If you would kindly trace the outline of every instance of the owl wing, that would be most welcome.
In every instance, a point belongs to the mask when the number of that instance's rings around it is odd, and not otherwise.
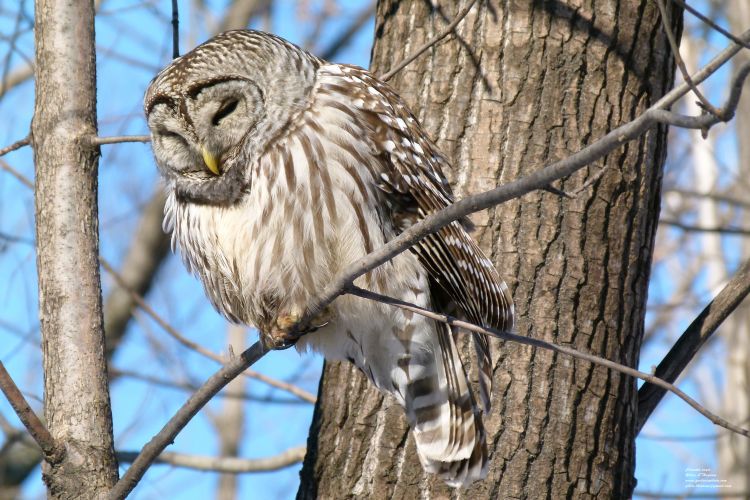
[[[372,133],[373,146],[382,156],[384,169],[377,180],[378,186],[385,196],[395,228],[399,232],[453,203],[452,191],[443,173],[443,168],[450,168],[449,162],[437,149],[402,100],[391,88],[360,68],[351,66],[341,66],[348,89],[356,91],[355,102],[362,112],[363,120]],[[508,288],[492,264],[469,235],[470,223],[466,220],[454,222],[421,240],[412,249],[437,286],[433,288],[435,307],[444,312],[465,317],[473,323],[503,331],[512,331],[514,323],[513,303]],[[488,341],[483,335],[472,334],[478,358],[483,405],[488,409],[492,367]]]

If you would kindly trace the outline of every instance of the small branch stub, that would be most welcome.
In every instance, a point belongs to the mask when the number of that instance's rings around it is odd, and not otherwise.
[[[54,464],[60,462],[64,456],[64,448],[58,446],[54,439],[44,425],[31,408],[21,392],[16,385],[5,368],[4,364],[0,361],[0,388],[4,394],[17,415],[32,437],[41,448],[45,458],[49,462]]]

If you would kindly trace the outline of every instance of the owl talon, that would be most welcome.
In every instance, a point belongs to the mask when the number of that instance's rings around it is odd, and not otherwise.
[[[273,323],[266,328],[262,329],[261,341],[265,349],[270,350],[282,350],[293,346],[304,335],[308,333],[314,332],[328,325],[331,317],[329,310],[327,308],[313,319],[313,324],[302,330],[298,330],[298,323],[302,316],[294,313],[279,315]]]

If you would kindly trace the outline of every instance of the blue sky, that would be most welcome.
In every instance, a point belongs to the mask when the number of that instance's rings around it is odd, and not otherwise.
[[[97,25],[99,126],[101,135],[147,134],[141,108],[142,94],[155,72],[170,61],[169,1],[105,0]],[[43,389],[38,331],[32,193],[12,177],[0,171],[0,235],[12,236],[14,241],[0,240],[0,357],[37,409]],[[149,145],[141,144],[103,145],[100,166],[100,229],[102,254],[117,266],[122,260],[136,227],[140,209],[160,187]],[[186,336],[217,353],[226,352],[226,324],[208,304],[196,279],[186,273],[178,258],[170,257],[160,272],[157,283],[148,298],[153,308]],[[112,363],[115,367],[150,375],[200,383],[218,368],[215,362],[178,345],[144,314],[138,314]],[[126,377],[112,383],[112,399],[117,449],[136,450],[150,438],[188,397],[184,391],[154,386]],[[639,438],[636,473],[640,489],[652,491],[683,491],[686,467],[715,466],[713,440],[667,441]],[[240,454],[245,457],[265,457],[306,442],[313,405],[250,402],[246,403],[246,430]],[[173,498],[204,499],[214,495],[217,479],[215,474],[155,465],[130,498],[141,499]],[[318,50],[327,46],[365,5],[366,1],[341,2],[341,10],[320,34],[312,37],[312,19],[301,16],[297,1],[277,1],[271,25],[273,32],[300,44],[312,38]],[[715,426],[670,395],[645,427],[643,435],[702,436],[716,434]],[[288,350],[269,354],[253,368],[281,380],[290,380],[316,394],[322,359]],[[0,145],[8,144],[26,135],[33,111],[33,85],[29,82],[12,90],[0,102]],[[241,475],[242,498],[293,498],[296,492],[299,466],[276,472]],[[8,36],[17,24],[26,30],[16,41],[16,51],[7,58],[7,40],[3,45],[3,65],[11,70],[23,66],[33,54],[33,36],[29,28],[30,18],[16,16],[16,6],[0,5],[0,31]],[[209,455],[217,454],[215,433],[205,413],[198,415],[178,437],[170,451]],[[191,17],[189,3],[182,1],[182,52],[207,38],[207,26],[220,17],[226,1],[207,1],[207,14]],[[342,62],[368,66],[373,28],[372,19],[336,59]],[[663,302],[674,292],[668,271],[657,268],[653,274],[650,301]],[[666,338],[650,343],[641,356],[641,369],[647,371],[663,357],[670,344]],[[33,178],[32,154],[28,148],[5,156],[6,161],[29,178]],[[253,380],[245,388],[254,395],[291,399],[286,394]],[[731,167],[736,162],[734,137],[728,133],[722,139],[722,161]],[[30,498],[42,497],[43,489],[38,474],[25,484],[24,495]],[[720,378],[720,372],[713,363],[723,352],[718,342],[701,361]],[[670,327],[679,332],[689,323],[700,308],[687,306],[681,320]],[[0,412],[19,426],[4,399],[0,397]],[[680,387],[699,397],[699,388],[689,379]],[[105,275],[103,282],[105,296],[114,284]],[[22,3],[28,16],[32,15],[33,1]],[[696,291],[705,303],[711,298],[705,290]],[[218,411],[221,399],[209,404],[209,411]],[[727,239],[729,249],[739,240]],[[710,39],[723,47],[722,40]],[[726,71],[717,81],[726,80]]]

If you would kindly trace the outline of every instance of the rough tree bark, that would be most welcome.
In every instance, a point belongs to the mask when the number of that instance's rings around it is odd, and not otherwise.
[[[64,459],[56,464],[45,463],[42,469],[50,498],[94,498],[114,485],[117,478],[117,465],[113,449],[112,424],[104,350],[98,253],[97,171],[98,153],[88,140],[96,135],[96,81],[94,43],[94,6],[93,1],[37,0],[35,4],[36,88],[32,133],[36,171],[36,237],[45,398],[45,418],[51,434],[67,450]]]
[[[573,152],[642,112],[672,86],[673,62],[653,0],[525,1],[489,0],[475,7],[458,29],[460,39],[448,39],[418,59],[391,81],[456,167],[451,176],[458,195],[485,190],[534,171]],[[351,365],[332,363],[325,367],[311,430],[298,498],[337,498],[368,496],[376,498],[444,498],[629,498],[633,489],[636,388],[635,381],[591,364],[523,346],[493,342],[497,357],[492,414],[485,418],[493,457],[488,479],[467,490],[453,491],[421,470],[401,409],[390,399],[383,399]],[[604,175],[570,200],[547,192],[533,193],[475,217],[480,243],[489,252],[514,293],[519,333],[564,344],[632,366],[637,365],[666,148],[666,130],[661,127],[556,186],[572,193],[605,167]],[[441,8],[430,10],[428,3],[381,0],[378,5],[372,70],[379,75],[441,30],[467,2],[440,2]]]

